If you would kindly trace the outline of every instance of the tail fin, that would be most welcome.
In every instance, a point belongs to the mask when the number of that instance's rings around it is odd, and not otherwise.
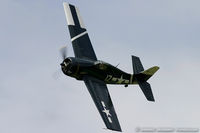
[[[146,82],[159,68],[160,67],[155,66],[144,71],[144,69],[140,60],[139,57],[133,56],[132,57],[133,71],[136,79],[145,96],[147,100],[151,101],[155,101],[154,98],[151,88],[150,84],[147,82]]]
[[[132,60],[133,70],[134,74],[137,74],[141,72],[142,71],[144,71],[143,65],[142,64],[139,58],[140,57],[132,56]]]

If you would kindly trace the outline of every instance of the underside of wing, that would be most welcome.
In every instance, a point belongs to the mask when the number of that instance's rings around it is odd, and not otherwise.
[[[116,131],[121,131],[121,129],[117,116],[115,112],[115,110],[110,97],[106,84],[104,82],[94,78],[93,77],[85,76],[83,79],[94,102],[105,124],[108,129]]]
[[[67,3],[63,3],[66,17],[69,31],[70,32],[71,40],[72,43],[75,56],[75,57],[87,59],[93,60],[97,60],[95,53],[90,40],[86,29],[84,25],[81,17],[79,11],[80,10],[76,7]]]

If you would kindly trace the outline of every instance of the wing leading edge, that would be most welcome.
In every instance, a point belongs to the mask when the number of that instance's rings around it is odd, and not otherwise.
[[[71,40],[75,56],[75,57],[87,59],[93,60],[97,60],[97,58],[96,56],[90,40],[86,29],[84,24],[80,15],[79,9],[76,7],[72,5],[65,2],[63,3],[64,7],[65,13],[68,26],[69,32],[70,32]]]
[[[106,85],[103,81],[101,81],[92,77],[87,76],[83,78],[84,81],[96,106],[105,124],[108,129],[118,131],[122,131],[113,105]]]

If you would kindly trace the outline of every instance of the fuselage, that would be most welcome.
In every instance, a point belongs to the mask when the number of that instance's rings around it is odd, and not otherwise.
[[[71,77],[73,77],[77,79],[78,80],[82,80],[83,76],[87,75],[90,76],[94,77],[105,82],[107,84],[122,84],[126,85],[131,84],[137,84],[137,80],[136,80],[134,75],[132,74],[127,73],[110,64],[103,61],[94,61],[85,59],[81,59],[72,57],[67,57],[61,64],[63,73]]]

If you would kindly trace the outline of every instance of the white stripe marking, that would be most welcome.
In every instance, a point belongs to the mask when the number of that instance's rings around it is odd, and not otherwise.
[[[79,9],[76,7],[75,7],[78,18],[81,28],[85,28],[85,26],[83,22],[82,17],[81,17]]]
[[[110,117],[108,117],[109,122],[112,123],[112,121]]]
[[[101,102],[104,108],[105,107],[106,107],[104,102],[102,100]]]
[[[75,25],[72,15],[70,8],[68,3],[64,2],[63,4],[66,17],[66,18],[68,25]]]
[[[84,32],[76,36],[71,39],[72,42],[77,39],[86,34],[87,34],[87,31]]]

